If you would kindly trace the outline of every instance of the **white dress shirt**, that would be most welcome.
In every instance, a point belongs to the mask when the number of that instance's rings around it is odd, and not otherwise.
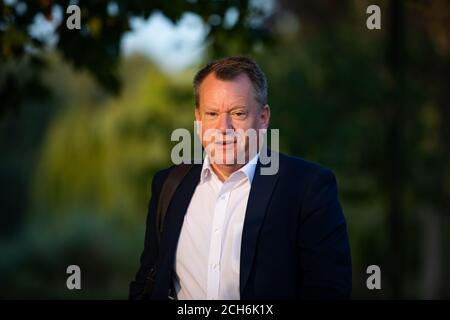
[[[240,298],[239,282],[240,276],[240,259],[242,232],[247,204],[258,157],[257,154],[252,160],[228,177],[223,183],[212,170],[209,158],[206,155],[201,172],[200,180],[196,188],[186,213],[180,235],[176,252],[174,286],[178,299],[236,300]]]

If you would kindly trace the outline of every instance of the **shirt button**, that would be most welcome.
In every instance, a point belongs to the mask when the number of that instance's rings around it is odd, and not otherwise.
[[[216,233],[218,233],[220,229],[218,228],[217,228],[213,231]]]
[[[213,264],[213,269],[216,270],[217,270],[218,266],[218,264]]]
[[[225,195],[223,195],[219,198],[222,200],[226,199],[225,198]]]

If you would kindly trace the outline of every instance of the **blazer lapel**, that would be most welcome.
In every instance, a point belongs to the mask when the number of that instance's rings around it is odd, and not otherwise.
[[[240,262],[240,293],[242,298],[244,290],[247,283],[254,259],[255,252],[260,228],[264,219],[271,196],[279,176],[278,174],[272,175],[261,175],[261,163],[258,161],[248,200],[246,211],[242,236]]]

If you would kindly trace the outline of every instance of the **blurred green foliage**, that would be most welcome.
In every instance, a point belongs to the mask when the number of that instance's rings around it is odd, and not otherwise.
[[[68,107],[48,129],[46,142],[42,147],[42,155],[37,171],[36,199],[44,211],[56,212],[69,207],[76,207],[81,203],[89,204],[95,211],[107,214],[129,212],[135,218],[142,219],[143,200],[149,195],[149,182],[154,171],[168,163],[170,155],[170,134],[173,129],[180,127],[193,127],[192,123],[193,111],[191,107],[193,103],[188,75],[181,75],[175,80],[163,75],[142,57],[133,57],[123,63],[123,79],[126,85],[119,99],[108,98],[102,104],[73,105]]]
[[[0,62],[1,110],[7,110],[0,119],[0,164],[2,216],[0,250],[0,298],[126,298],[129,280],[136,270],[141,249],[152,175],[157,170],[170,165],[170,134],[174,128],[184,127],[192,131],[194,115],[191,80],[198,66],[175,75],[168,75],[143,56],[120,57],[117,52],[108,58],[107,45],[118,46],[119,35],[128,28],[124,24],[129,13],[148,15],[157,7],[175,22],[184,10],[192,10],[208,21],[211,15],[224,13],[230,5],[240,9],[239,22],[231,29],[212,24],[206,59],[227,54],[248,53],[259,62],[268,76],[273,128],[280,128],[281,151],[325,164],[337,174],[340,195],[348,224],[353,258],[354,298],[425,298],[450,297],[450,237],[450,167],[448,87],[450,44],[448,40],[448,1],[434,1],[430,4],[420,1],[381,1],[384,29],[372,32],[365,28],[365,9],[371,1],[278,1],[278,11],[257,27],[248,27],[248,2],[197,1],[155,2],[144,4],[132,1],[118,1],[120,11],[111,37],[105,35],[110,29],[102,29],[100,36],[71,34],[55,48],[34,56],[20,50]],[[68,291],[65,286],[65,267],[77,263],[82,269],[82,291]],[[367,265],[379,264],[383,273],[382,291],[368,291],[365,285]],[[106,1],[94,1],[88,16],[106,23]],[[87,61],[78,63],[67,55],[69,48],[93,47]],[[0,28],[0,42],[5,56],[6,35],[23,45],[30,39]],[[119,95],[111,95],[110,76],[100,75],[105,70],[123,84]],[[14,20],[10,25],[17,32],[26,32]],[[261,30],[270,30],[270,38]]]
[[[202,0],[191,1],[181,0],[164,1],[118,0],[96,0],[71,2],[66,0],[36,0],[30,1],[10,0],[0,2],[0,67],[2,79],[0,77],[0,98],[2,102],[0,110],[0,114],[19,108],[26,98],[36,99],[44,95],[44,88],[38,80],[41,72],[45,67],[45,59],[40,55],[35,53],[47,48],[50,42],[55,42],[50,38],[57,38],[55,47],[67,61],[77,69],[89,71],[104,89],[113,94],[120,93],[121,85],[118,70],[121,39],[124,33],[131,30],[129,18],[138,17],[148,19],[152,13],[160,11],[175,24],[185,12],[195,12],[207,25],[207,37],[216,51],[226,47],[229,39],[239,43],[239,48],[247,48],[257,41],[270,38],[260,24],[247,24],[245,20],[249,17],[256,19],[263,14],[247,0],[216,1]],[[54,34],[46,37],[33,34],[31,30],[38,17],[56,23],[57,19],[62,20],[56,25]],[[66,21],[70,16],[65,9],[72,4],[78,5],[81,13],[81,30],[71,30],[66,27]],[[213,21],[223,21],[230,7],[240,12],[235,23],[224,28],[222,23],[217,24]],[[28,77],[14,68],[7,68],[11,64],[28,64],[32,69]],[[31,96],[25,97],[16,93],[26,90]]]

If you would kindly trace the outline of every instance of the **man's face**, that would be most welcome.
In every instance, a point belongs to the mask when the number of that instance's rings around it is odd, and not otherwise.
[[[261,108],[255,98],[255,91],[251,82],[246,74],[242,74],[232,80],[225,81],[216,78],[215,74],[211,73],[202,82],[199,89],[199,105],[195,110],[195,119],[201,123],[202,144],[208,153],[212,161],[219,164],[232,165],[236,165],[238,161],[238,154],[245,154],[245,163],[249,160],[248,149],[249,151],[249,139],[244,137],[243,133],[250,129],[254,129],[258,138],[259,129],[267,129],[269,124],[270,114],[270,110],[268,104]],[[253,146],[259,150],[258,139],[250,139],[250,143],[257,144]]]

